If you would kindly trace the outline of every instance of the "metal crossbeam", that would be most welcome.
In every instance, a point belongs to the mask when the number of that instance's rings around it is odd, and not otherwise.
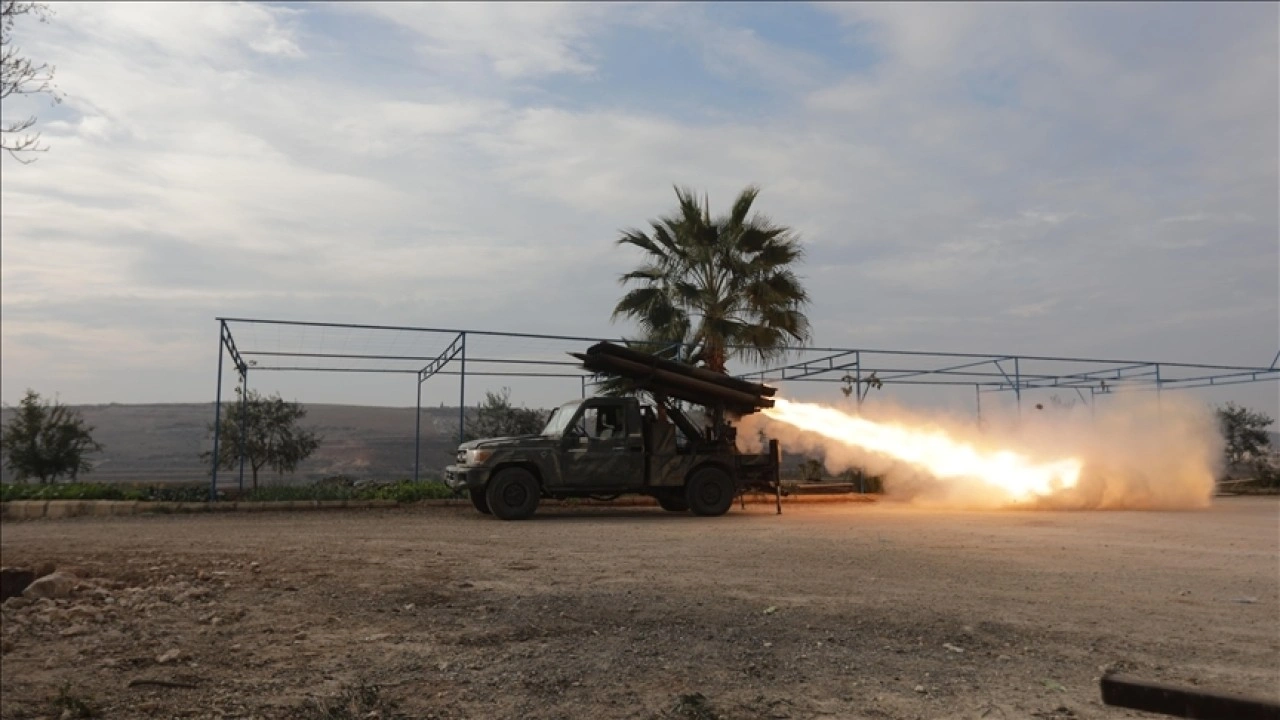
[[[226,323],[223,323],[221,327],[222,342],[228,351],[234,364],[242,375],[247,372],[248,366],[237,349],[232,333]]]
[[[419,383],[423,382],[441,371],[446,364],[458,356],[463,350],[465,338],[465,333],[460,332],[450,345],[436,358],[423,367],[418,373],[418,379]]]

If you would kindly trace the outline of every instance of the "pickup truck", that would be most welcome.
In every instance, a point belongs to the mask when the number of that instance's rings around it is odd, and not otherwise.
[[[565,403],[553,411],[540,435],[476,440],[459,445],[456,462],[444,469],[445,482],[457,492],[466,492],[477,511],[505,520],[525,519],[533,514],[542,498],[561,499],[579,497],[612,499],[625,494],[653,496],[664,510],[716,517],[727,512],[738,494],[747,490],[771,491],[777,487],[780,452],[776,441],[769,441],[767,454],[745,454],[736,448],[734,429],[717,397],[728,397],[736,414],[752,411],[753,405],[771,406],[759,392],[773,390],[759,385],[757,394],[745,400],[742,380],[722,378],[601,342],[583,357],[587,367],[601,371],[616,371],[615,364],[599,355],[622,356],[620,373],[661,399],[650,405],[634,397],[597,397]],[[710,425],[699,428],[669,397],[702,404],[710,410]],[[639,361],[649,369],[643,372],[630,366]]]

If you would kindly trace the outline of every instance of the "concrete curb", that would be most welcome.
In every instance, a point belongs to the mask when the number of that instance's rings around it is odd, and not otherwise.
[[[276,501],[170,502],[93,500],[17,500],[0,502],[0,519],[11,520],[59,519],[75,517],[101,517],[152,514],[249,512],[357,509],[387,509],[401,507],[467,507],[471,502],[463,499],[438,499],[404,503],[391,500],[328,500]],[[547,500],[543,504],[555,506],[606,507],[650,507],[658,504],[650,498],[639,496],[609,501],[582,499],[563,501]],[[813,503],[876,502],[874,496],[848,494],[844,495],[791,495],[783,497],[782,504]],[[771,505],[776,501],[772,495],[747,495],[745,503]]]

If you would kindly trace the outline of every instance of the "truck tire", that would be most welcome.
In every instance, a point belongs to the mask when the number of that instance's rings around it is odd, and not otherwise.
[[[704,467],[694,472],[686,485],[686,497],[688,506],[694,514],[701,516],[719,516],[725,514],[732,505],[736,492],[734,481],[725,471],[717,467]]]
[[[484,490],[474,489],[469,489],[468,492],[471,502],[477,511],[483,514],[492,514],[487,501]]]
[[[521,520],[530,517],[535,511],[540,499],[538,483],[532,474],[522,468],[516,467],[509,467],[499,471],[490,479],[485,492],[486,504],[494,516],[503,520]]]
[[[670,512],[686,512],[690,509],[687,500],[683,493],[677,492],[664,492],[657,495],[656,500],[663,509]]]

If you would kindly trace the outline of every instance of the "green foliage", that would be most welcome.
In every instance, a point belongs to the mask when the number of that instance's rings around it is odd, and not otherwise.
[[[322,483],[302,486],[264,486],[246,493],[242,500],[251,501],[355,500],[393,500],[399,502],[414,502],[419,500],[452,498],[457,496],[449,487],[438,481],[415,482],[408,480],[403,480],[394,483],[353,487]]]
[[[513,406],[510,401],[510,389],[504,387],[500,393],[486,392],[485,401],[466,419],[464,436],[466,440],[527,435],[535,435],[542,431],[546,423],[547,415],[545,411]]]
[[[299,422],[306,417],[306,409],[299,404],[285,402],[278,394],[264,398],[255,391],[249,391],[247,398],[243,397],[241,388],[237,388],[237,396],[242,399],[223,406],[218,452],[220,470],[234,470],[239,468],[242,442],[245,462],[251,468],[253,488],[258,488],[258,477],[260,469],[269,468],[281,475],[286,472],[292,472],[319,447],[323,439],[310,430],[300,427]],[[211,451],[200,454],[206,462],[211,458]],[[209,428],[210,435],[214,430],[212,424]]]
[[[613,318],[626,317],[638,322],[647,339],[683,341],[690,350],[682,360],[724,373],[730,357],[749,357],[763,362],[779,357],[790,342],[806,343],[810,335],[809,321],[803,311],[809,299],[792,268],[803,255],[795,232],[750,211],[760,190],[749,186],[738,197],[728,215],[712,220],[708,204],[686,189],[676,188],[677,212],[650,223],[652,231],[626,230],[617,243],[636,246],[645,252],[642,266],[620,277],[623,285],[634,285],[615,306]]]
[[[104,447],[92,438],[92,427],[86,425],[78,412],[56,401],[42,402],[38,393],[29,389],[0,438],[0,450],[6,463],[20,482],[35,477],[42,484],[56,482],[59,477],[67,475],[74,481],[81,472],[90,472],[93,468],[86,456],[91,453],[101,451]]]
[[[826,473],[824,463],[820,460],[812,458],[807,458],[800,463],[799,470],[802,481],[807,482],[820,482],[825,477]]]
[[[73,483],[52,485],[0,484],[0,501],[23,500],[110,500],[176,502],[202,502],[208,500],[208,486],[143,486],[116,484]],[[417,482],[403,480],[394,483],[354,487],[322,482],[309,485],[291,486],[275,485],[262,487],[249,491],[240,499],[248,501],[346,500],[369,500],[380,499],[408,502],[431,499],[446,499],[456,497],[455,493],[440,481]]]
[[[208,499],[208,486],[145,486],[118,484],[70,483],[43,485],[8,484],[0,485],[0,501],[21,500],[114,500],[180,502],[200,502]]]
[[[1230,467],[1261,460],[1270,449],[1271,441],[1265,429],[1275,421],[1262,412],[1254,412],[1230,402],[1217,410],[1217,418],[1226,443],[1224,451],[1226,461]]]

